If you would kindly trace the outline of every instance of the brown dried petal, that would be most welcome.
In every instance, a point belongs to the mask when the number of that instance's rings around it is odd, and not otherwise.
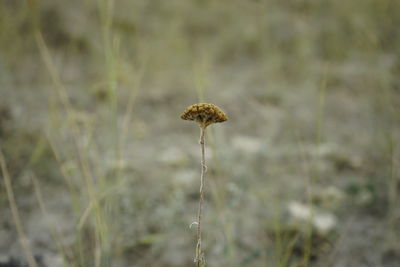
[[[201,125],[200,126],[204,128],[213,123],[218,123],[226,121],[228,119],[226,114],[218,107],[215,105],[207,103],[199,103],[190,106],[186,108],[181,116],[182,120],[192,120],[197,122]]]

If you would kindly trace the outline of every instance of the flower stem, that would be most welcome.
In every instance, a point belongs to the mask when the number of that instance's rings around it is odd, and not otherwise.
[[[200,267],[204,261],[204,255],[202,251],[201,236],[201,226],[202,212],[202,208],[204,196],[203,190],[204,188],[204,179],[207,168],[205,164],[205,127],[200,127],[200,135],[201,157],[201,164],[202,168],[201,170],[200,191],[200,195],[198,207],[198,216],[197,235],[196,256],[194,261],[197,263],[197,267]]]

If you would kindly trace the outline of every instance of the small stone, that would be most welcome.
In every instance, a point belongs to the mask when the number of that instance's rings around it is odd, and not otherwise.
[[[333,214],[327,213],[318,213],[320,214],[316,214],[313,219],[313,224],[317,231],[324,234],[329,232],[334,229],[337,224],[337,220],[335,216]]]

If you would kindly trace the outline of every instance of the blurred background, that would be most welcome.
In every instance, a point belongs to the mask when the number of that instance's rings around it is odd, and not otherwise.
[[[24,1],[2,0],[0,4],[0,266],[13,267],[193,266],[197,230],[188,226],[196,219],[200,171],[199,127],[194,123],[181,120],[180,115],[186,106],[199,102],[210,102],[219,106],[230,116],[227,122],[208,127],[206,136],[207,154],[206,200],[203,221],[203,245],[208,266],[323,267],[400,266],[400,2],[395,0],[355,0],[351,1],[317,0],[201,0],[146,0]]]

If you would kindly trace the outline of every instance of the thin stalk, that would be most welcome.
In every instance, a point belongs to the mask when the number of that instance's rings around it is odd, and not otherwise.
[[[23,229],[22,222],[18,209],[13,189],[12,188],[11,178],[8,170],[2,150],[0,149],[0,166],[2,173],[3,178],[9,204],[11,210],[12,218],[14,222],[22,249],[22,250],[25,255],[29,267],[38,267],[32,251],[27,237]]]
[[[59,233],[60,232],[49,223],[49,214],[45,206],[42,192],[41,191],[39,182],[36,176],[32,173],[29,175],[33,184],[36,199],[38,203],[40,209],[47,222],[47,226],[50,234],[54,241],[55,241],[58,251],[60,251],[63,260],[64,266],[66,266],[70,264],[67,256],[67,251],[64,245],[63,244],[62,239]]]
[[[203,198],[204,200],[204,179],[207,168],[205,164],[205,127],[200,126],[200,143],[199,141],[201,148],[201,164],[202,168],[201,170],[200,191],[200,195],[198,207],[198,213],[197,238],[196,255],[195,262],[197,263],[197,267],[200,267],[204,261],[204,256],[202,251],[201,236],[201,225]]]

